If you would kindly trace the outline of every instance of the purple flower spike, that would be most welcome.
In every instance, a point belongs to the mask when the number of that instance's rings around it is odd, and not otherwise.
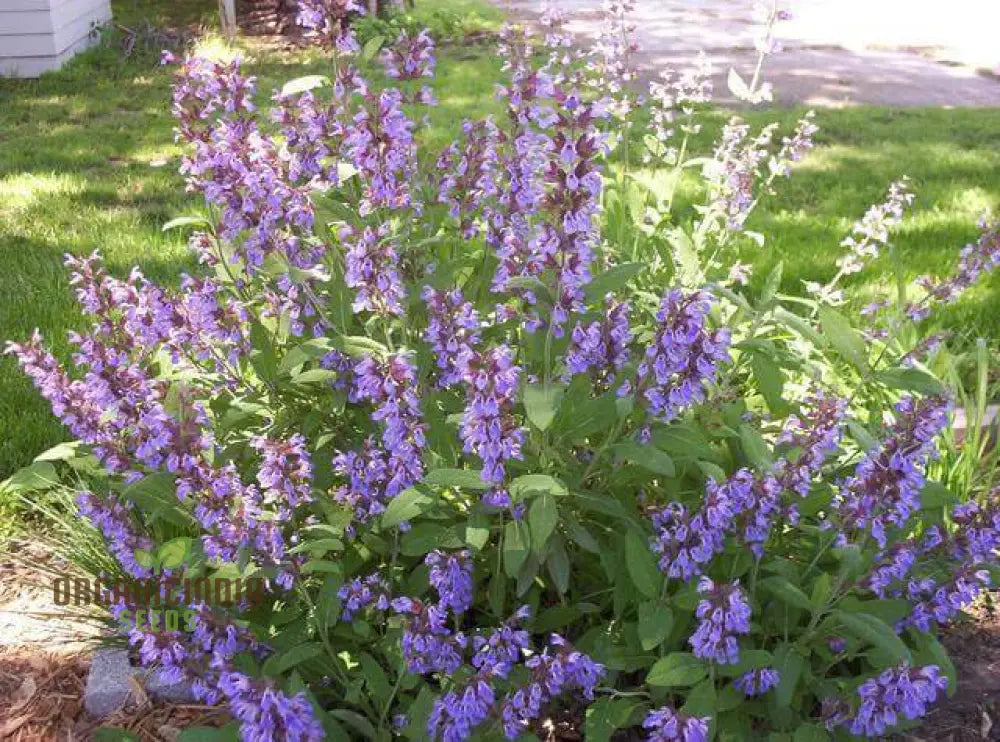
[[[708,727],[709,719],[690,716],[676,711],[667,705],[649,713],[643,723],[643,728],[647,730],[649,742],[708,742]]]
[[[862,703],[848,725],[851,734],[868,737],[880,737],[901,721],[918,719],[926,713],[927,706],[935,701],[940,692],[947,688],[948,682],[936,665],[929,665],[922,668],[913,668],[903,665],[895,669],[887,670],[877,677],[868,680],[857,689]]]
[[[700,622],[695,632],[689,640],[695,656],[722,664],[736,664],[739,660],[739,646],[736,636],[749,633],[751,612],[744,593],[737,583],[726,585],[717,585],[707,577],[702,577],[698,586],[698,592],[704,597],[697,606],[696,615]]]
[[[780,677],[778,671],[772,668],[763,668],[749,671],[734,681],[734,686],[748,697],[762,695],[766,693],[778,684]]]
[[[450,608],[455,614],[461,614],[471,606],[473,598],[472,562],[470,552],[466,550],[449,555],[437,550],[426,555],[425,562],[430,568],[430,582],[439,594],[439,607],[443,610]]]
[[[706,319],[712,305],[712,296],[706,292],[698,291],[686,295],[679,290],[672,290],[664,297],[657,315],[658,330],[638,369],[637,380],[641,394],[648,406],[651,415],[663,422],[669,422],[690,406],[702,401],[705,396],[704,383],[714,381],[718,364],[728,360],[729,332],[724,328],[710,332],[706,326]]]

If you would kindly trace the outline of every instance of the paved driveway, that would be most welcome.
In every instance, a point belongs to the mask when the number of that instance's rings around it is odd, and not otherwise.
[[[1000,0],[834,0],[798,0],[790,5],[795,19],[781,25],[779,33],[786,49],[768,60],[765,78],[774,84],[777,102],[823,106],[840,106],[864,103],[908,105],[1000,106],[1000,43],[996,42],[1000,21]],[[666,65],[682,65],[703,49],[717,67],[716,93],[726,91],[724,76],[731,64],[749,76],[753,66],[751,0],[636,0],[635,21],[640,44],[639,65],[644,77],[653,77]],[[595,36],[601,25],[600,0],[562,0],[561,7],[569,13],[569,30],[583,38]],[[492,0],[517,18],[532,20],[540,12],[541,0]]]

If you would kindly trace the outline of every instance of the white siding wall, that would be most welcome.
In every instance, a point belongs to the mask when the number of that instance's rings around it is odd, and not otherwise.
[[[63,62],[93,42],[92,28],[111,20],[109,0],[0,0],[0,76],[35,77],[46,71],[58,68]]]

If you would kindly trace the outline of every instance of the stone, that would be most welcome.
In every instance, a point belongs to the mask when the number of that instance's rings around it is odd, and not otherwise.
[[[86,683],[83,700],[85,710],[92,716],[102,718],[109,716],[125,704],[131,693],[131,680],[134,674],[129,658],[127,650],[118,648],[102,648],[96,652],[91,664]]]
[[[173,703],[191,703],[197,701],[191,683],[186,681],[172,682],[164,678],[163,670],[154,670],[150,672],[138,671],[144,678],[145,689],[149,695],[157,699]]]

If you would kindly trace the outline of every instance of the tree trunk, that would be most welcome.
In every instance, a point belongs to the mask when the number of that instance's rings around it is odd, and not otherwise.
[[[223,34],[228,40],[232,41],[236,33],[236,19],[235,0],[219,0],[219,5],[220,23]]]

